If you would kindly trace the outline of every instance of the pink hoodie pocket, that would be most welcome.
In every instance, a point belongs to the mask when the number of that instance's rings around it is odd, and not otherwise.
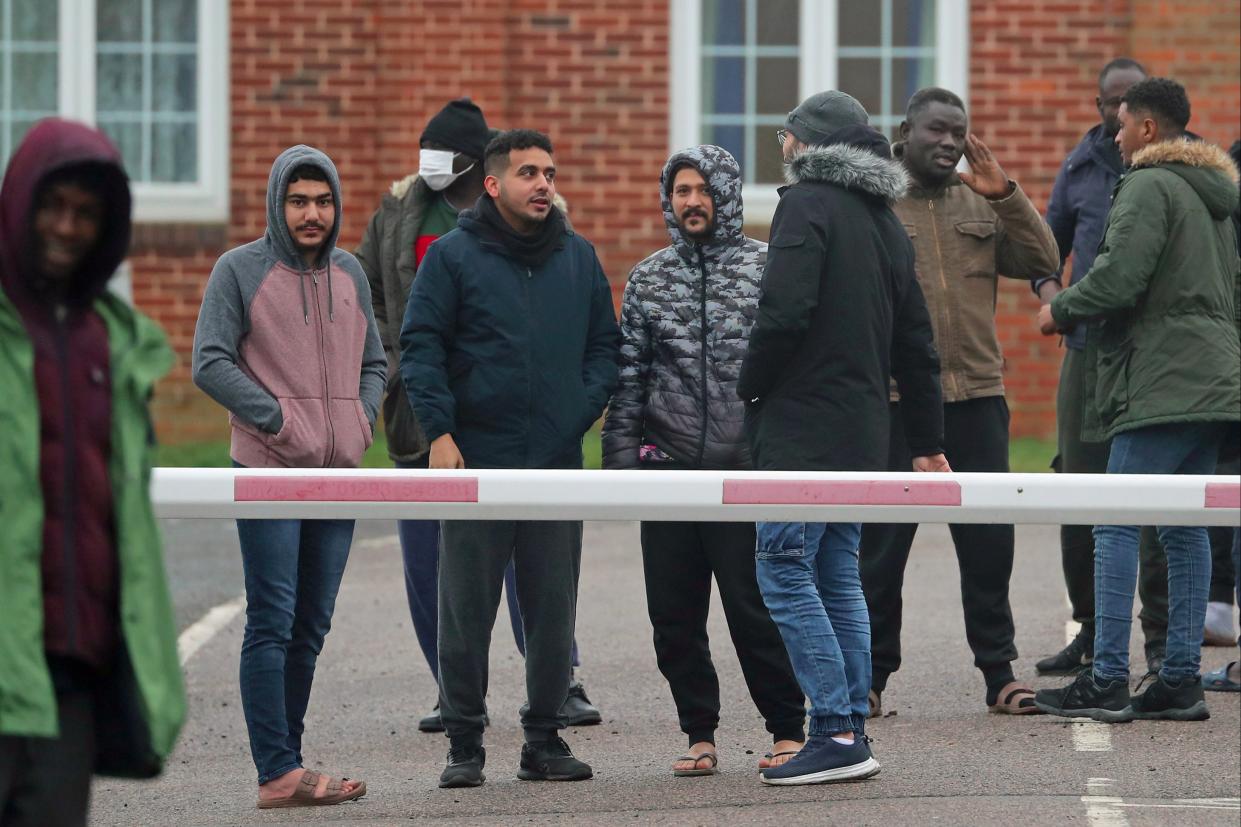
[[[269,436],[268,447],[274,464],[286,467],[304,468],[323,467],[327,456],[328,433],[324,419],[322,400],[307,398],[278,398],[284,417],[282,429],[277,434]]]
[[[372,430],[368,419],[358,398],[332,398],[330,404],[331,425],[334,441],[334,450],[330,464],[335,467],[353,468],[358,466],[365,451],[373,442]]]

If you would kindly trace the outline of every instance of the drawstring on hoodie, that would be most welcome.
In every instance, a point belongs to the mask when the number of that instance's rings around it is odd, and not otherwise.
[[[326,274],[328,295],[329,313],[329,322],[334,323],[334,302],[331,275],[331,265],[329,256],[326,268]],[[308,303],[305,289],[304,278],[307,272],[299,272],[299,284],[305,324],[309,326],[309,314]],[[308,272],[313,277],[313,270]]]
[[[305,273],[299,272],[299,284],[305,324],[309,326],[309,313],[304,281]]]

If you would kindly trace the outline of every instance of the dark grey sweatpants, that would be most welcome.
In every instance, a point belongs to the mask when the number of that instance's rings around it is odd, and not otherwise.
[[[438,595],[439,611],[438,650],[441,717],[453,745],[481,744],[485,721],[489,649],[508,561],[513,559],[526,643],[526,687],[529,706],[521,721],[527,741],[546,740],[565,725],[559,713],[568,692],[580,565],[582,526],[581,521],[453,521],[442,521]]]

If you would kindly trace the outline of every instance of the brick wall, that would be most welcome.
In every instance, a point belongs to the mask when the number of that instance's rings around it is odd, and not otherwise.
[[[494,127],[532,126],[551,134],[574,226],[593,242],[618,295],[630,266],[666,242],[655,183],[668,151],[668,8],[665,0],[631,0],[621,5],[592,0],[293,0],[276,5],[258,0],[231,0],[231,215],[227,225],[203,227],[139,227],[132,262],[135,301],[164,324],[180,357],[175,373],[158,391],[157,420],[162,437],[171,441],[223,436],[225,414],[189,384],[188,361],[197,309],[211,265],[223,250],[261,235],[265,222],[265,188],[271,161],[285,146],[304,141],[332,155],[342,173],[344,193],[342,246],[355,246],[384,189],[416,167],[418,137],[426,120],[450,98],[467,95],[477,101]],[[1060,161],[1097,117],[1093,104],[1096,70],[1112,56],[1129,53],[1186,82],[1195,105],[1194,128],[1216,141],[1230,142],[1238,120],[1238,14],[1241,0],[1175,4],[1150,0],[1103,0],[1091,3],[1044,0],[976,0],[971,5],[971,104],[974,127],[1042,209]],[[998,323],[1006,353],[1014,435],[1049,434],[1054,431],[1054,391],[1059,359],[1054,341],[1038,336],[1031,321],[1038,305],[1023,284],[1008,284],[1000,291]]]
[[[1241,134],[1241,1],[1171,2],[1164,0],[1103,0],[1091,3],[1038,0],[983,2],[971,2],[970,104],[974,129],[987,141],[1007,171],[1019,181],[1041,211],[1045,208],[1058,166],[1087,129],[1099,121],[1094,104],[1098,71],[1113,57],[1130,56],[1144,63],[1151,74],[1174,77],[1186,86],[1195,113],[1189,128],[1226,148]],[[1005,380],[1013,416],[1012,431],[1015,436],[1054,434],[1054,397],[1061,353],[1055,340],[1040,336],[1032,324],[1038,303],[1023,283],[1002,284],[996,321],[1008,364]]]

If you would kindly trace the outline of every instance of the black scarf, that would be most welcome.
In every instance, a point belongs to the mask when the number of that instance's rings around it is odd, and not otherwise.
[[[542,266],[562,244],[566,232],[564,217],[553,204],[546,218],[535,233],[528,235],[518,232],[500,214],[493,199],[484,193],[478,200],[472,210],[468,210],[461,215],[483,239],[499,245],[505,254],[528,267]]]

